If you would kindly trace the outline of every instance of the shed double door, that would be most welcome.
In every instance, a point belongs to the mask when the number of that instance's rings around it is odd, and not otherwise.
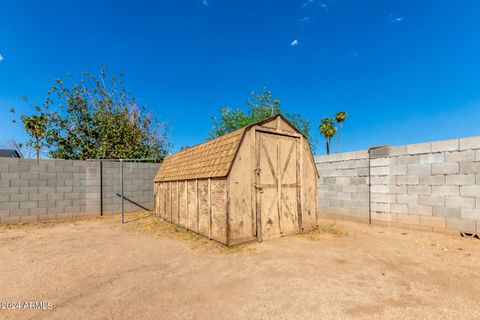
[[[297,142],[298,138],[275,134],[260,132],[256,132],[256,190],[257,199],[256,203],[257,225],[257,238],[263,240],[274,238],[289,234],[297,233],[299,229],[299,204],[299,147]]]

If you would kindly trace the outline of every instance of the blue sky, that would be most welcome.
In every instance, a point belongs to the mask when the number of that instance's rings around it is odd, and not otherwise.
[[[346,110],[350,114],[342,133],[342,151],[354,150],[380,144],[396,145],[451,138],[480,135],[480,1],[434,1],[292,0],[288,1],[246,0],[214,0],[136,1],[3,1],[0,13],[0,121],[0,143],[10,138],[25,139],[21,129],[11,124],[8,110],[12,105],[20,112],[30,112],[31,108],[21,103],[21,96],[26,95],[34,103],[41,103],[53,80],[66,74],[100,70],[102,61],[108,63],[110,72],[124,72],[127,88],[160,119],[168,118],[174,150],[203,141],[212,124],[210,119],[222,106],[243,107],[251,91],[267,87],[279,98],[286,112],[297,112],[311,120],[314,135],[321,139],[317,129],[319,120],[339,110]],[[324,153],[323,139],[318,141],[317,154]]]

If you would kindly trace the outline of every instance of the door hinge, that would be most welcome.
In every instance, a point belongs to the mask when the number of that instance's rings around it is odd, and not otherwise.
[[[254,173],[258,175],[261,173],[261,168],[260,167],[256,167],[254,170]]]

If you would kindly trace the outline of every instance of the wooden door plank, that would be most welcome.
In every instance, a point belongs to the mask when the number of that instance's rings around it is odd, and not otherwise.
[[[257,212],[256,203],[256,187],[255,189],[256,181],[256,176],[257,168],[256,164],[255,151],[256,131],[255,126],[250,129],[250,134],[251,144],[250,148],[251,152],[250,151],[251,159],[251,173],[250,171],[251,179],[251,207],[252,213],[251,211],[252,216],[251,221],[252,219],[252,236],[257,237],[256,222],[256,216]]]
[[[209,239],[213,238],[212,237],[212,213],[211,196],[211,178],[209,178],[208,181],[208,205],[209,223]]]
[[[180,223],[180,204],[179,187],[179,181],[177,181],[177,190],[176,194],[177,200],[177,217],[178,215],[177,219],[178,219],[177,221],[178,225],[182,225]]]
[[[262,221],[261,217],[262,213],[261,206],[261,196],[259,186],[260,188],[260,171],[258,171],[260,168],[260,153],[261,135],[258,133],[254,133],[256,134],[255,141],[255,152],[256,166],[255,183],[256,215],[256,219],[257,241],[263,241],[262,228]]]
[[[169,213],[170,211],[169,217],[170,215],[170,222],[173,222],[172,213],[172,183],[173,182],[169,181],[169,199],[170,203],[169,201],[170,206]]]
[[[268,150],[263,142],[262,143],[261,145],[264,151],[266,158],[268,164],[273,178],[274,178],[275,182],[278,183],[278,178],[276,173],[276,169],[274,167],[270,157],[269,154]],[[278,147],[278,144],[277,145]],[[277,153],[278,155],[278,152]]]
[[[290,137],[283,137],[280,139],[282,148],[280,151],[282,161],[281,190],[282,190],[281,197],[281,205],[280,209],[281,216],[282,230],[283,234],[293,234],[298,232],[297,198],[296,196],[297,188],[296,155],[295,148],[297,144],[297,139],[293,139]]]
[[[276,171],[277,175],[275,180],[277,185],[277,209],[278,223],[280,236],[283,232],[282,233],[281,213],[282,208],[281,205],[281,198],[282,192],[281,188],[282,184],[282,178],[280,174],[281,162],[280,164],[281,148],[280,140],[278,137],[276,140],[276,148],[277,166]],[[277,117],[277,128],[279,127],[280,123],[280,117]]]
[[[198,186],[198,179],[195,180],[196,189],[195,187],[196,207],[196,224],[197,222],[196,228],[197,233],[201,232],[200,231],[199,225],[200,225],[199,207],[199,203]]]
[[[164,211],[164,219],[167,219],[167,193],[168,189],[167,187],[167,183],[163,183],[163,187],[164,201],[163,209]]]
[[[186,180],[184,181],[185,187],[185,211],[186,221],[185,223],[186,229],[190,229],[189,222],[189,214],[188,197],[188,180]]]
[[[294,147],[295,147],[295,143],[292,143],[289,151],[287,156],[287,160],[286,161],[283,169],[281,173],[281,177],[283,180],[283,177],[286,172],[287,171],[290,160],[293,153]]]
[[[230,191],[229,193],[230,188],[228,187],[229,185],[228,181],[226,184],[225,196],[226,198],[225,208],[226,222],[226,244],[229,245],[230,243],[230,236],[231,232],[230,227],[231,229],[230,218]]]
[[[302,138],[300,138],[296,143],[296,147],[297,159],[296,166],[297,172],[296,170],[297,180],[297,190],[296,194],[297,198],[297,204],[298,224],[298,228],[301,233],[303,230],[302,216],[301,195],[301,191],[302,191],[300,186],[301,184],[301,160]]]
[[[284,199],[282,199],[282,201],[285,206],[287,210],[290,215],[294,216],[294,214],[290,208],[286,200]]]

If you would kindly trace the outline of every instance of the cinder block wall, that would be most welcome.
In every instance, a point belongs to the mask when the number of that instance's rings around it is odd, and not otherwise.
[[[138,203],[147,209],[152,210],[154,202],[153,197],[153,179],[159,168],[159,164],[145,163],[132,163],[126,162],[124,165],[124,196]],[[120,187],[121,183],[120,170],[120,164],[117,162],[103,162],[103,201],[105,214],[111,214],[120,212],[121,208],[120,199],[116,194],[121,192]],[[126,201],[124,203],[126,212],[138,211],[140,208]]]
[[[66,219],[86,215],[100,215],[100,163],[96,161],[83,161],[42,159],[38,160],[24,159],[0,158],[0,223],[10,223],[29,222],[54,219]],[[150,209],[153,207],[153,178],[160,164],[138,163],[133,165],[125,164],[125,196],[137,202]],[[104,206],[104,214],[118,213],[120,208],[120,199],[116,194],[120,189],[119,163],[103,163]],[[141,209],[127,203],[125,207],[127,212],[135,211]]]
[[[320,177],[318,183],[318,211],[323,215],[335,215],[349,217],[350,219],[368,221],[369,201],[368,174],[369,170],[368,165],[368,151],[359,151],[357,152],[340,153],[327,156],[316,157],[316,162]]]
[[[367,221],[371,217],[373,223],[394,224],[411,228],[436,231],[446,231],[450,230],[480,233],[480,137],[423,143],[389,148],[389,155],[369,160],[368,150],[315,157],[320,174],[318,198],[320,217],[339,218]],[[369,171],[371,185],[369,189]]]

